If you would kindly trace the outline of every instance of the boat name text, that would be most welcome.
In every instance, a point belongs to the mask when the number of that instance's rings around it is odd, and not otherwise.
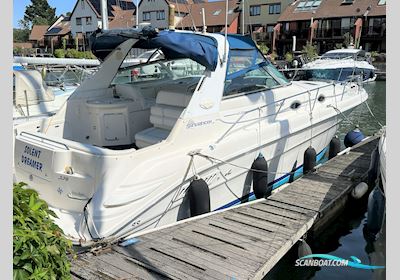
[[[32,157],[39,159],[41,154],[41,151],[37,149],[27,146],[25,146],[23,154],[21,157],[21,163],[25,165],[29,166],[42,172],[43,164],[40,162],[36,160],[31,158]]]

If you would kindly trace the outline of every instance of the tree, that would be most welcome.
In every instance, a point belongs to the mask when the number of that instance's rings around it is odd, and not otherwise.
[[[51,7],[46,0],[31,0],[31,4],[26,7],[24,18],[20,22],[21,25],[28,29],[33,25],[51,25],[56,19],[56,14],[55,16],[56,8]]]
[[[18,29],[14,28],[13,31],[13,42],[27,42],[29,38],[29,30],[25,29]]]
[[[308,60],[312,60],[318,56],[318,54],[316,46],[311,44],[308,41],[304,47],[303,45],[303,52],[306,57]]]

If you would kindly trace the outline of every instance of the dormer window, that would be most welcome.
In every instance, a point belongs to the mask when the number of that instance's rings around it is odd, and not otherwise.
[[[323,0],[310,0],[306,1],[300,1],[295,9],[295,11],[306,11],[313,10],[317,9],[320,5],[322,1]]]
[[[340,4],[343,5],[349,5],[353,4],[354,0],[342,0],[344,1]]]
[[[213,15],[216,16],[220,15],[221,11],[222,10],[216,10],[218,11],[214,11]]]

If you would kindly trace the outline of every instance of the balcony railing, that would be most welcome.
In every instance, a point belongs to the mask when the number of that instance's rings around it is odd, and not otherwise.
[[[362,30],[362,36],[369,37],[382,37],[386,36],[386,27],[382,26],[367,26],[369,27],[364,27]]]
[[[307,29],[303,29],[301,30],[293,30],[285,31],[281,33],[281,39],[292,39],[292,36],[296,36],[297,39],[308,39],[309,35],[309,30]]]

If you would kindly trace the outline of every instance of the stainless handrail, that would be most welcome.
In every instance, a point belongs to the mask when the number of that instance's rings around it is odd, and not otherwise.
[[[279,110],[283,107],[283,103],[288,99],[293,99],[291,98],[297,97],[304,94],[309,94],[309,99],[310,97],[311,98],[311,93],[312,91],[316,91],[316,93],[314,102],[314,104],[320,89],[325,88],[332,86],[333,86],[334,90],[334,93],[335,103],[337,103],[336,96],[336,85],[339,84],[344,84],[343,89],[342,98],[343,98],[347,84],[353,83],[352,82],[349,78],[349,80],[338,82],[333,82],[329,84],[320,86],[312,89],[308,89],[294,95],[280,99],[262,106],[259,106],[255,108],[246,111],[242,111],[238,113],[222,116],[225,117],[239,115],[240,113],[240,118],[235,122],[232,124],[236,123],[247,114],[253,112],[257,110],[262,109],[279,102],[283,102],[280,106]],[[270,116],[275,115],[279,112],[276,112],[276,113],[264,116],[263,118],[269,117]],[[310,106],[310,110],[314,110],[314,106]],[[246,120],[249,121],[253,121],[251,120]],[[309,101],[310,103],[311,99]]]
[[[20,136],[26,135],[31,137],[40,139],[40,142],[45,143],[45,141],[47,141],[51,143],[49,144],[53,143],[57,144],[64,147],[67,150],[69,150],[69,147],[65,144],[64,143],[49,139],[42,136],[33,134],[28,132],[22,131],[20,134]],[[46,143],[48,144],[50,143]]]

